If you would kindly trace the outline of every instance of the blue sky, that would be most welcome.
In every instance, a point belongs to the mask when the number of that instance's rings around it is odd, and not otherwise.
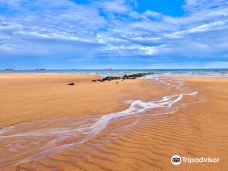
[[[113,67],[111,68],[228,68],[228,0],[222,0],[117,0],[113,1],[109,0],[6,0],[0,0],[0,69],[12,67],[19,69],[47,68],[54,69],[67,69],[76,68],[80,69]]]

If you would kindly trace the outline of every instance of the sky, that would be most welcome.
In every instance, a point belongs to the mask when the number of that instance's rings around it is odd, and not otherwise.
[[[130,68],[134,69],[195,68],[228,68],[228,0],[222,0],[4,0],[0,0],[0,69],[8,68],[25,69],[43,68],[54,69],[101,69],[109,67],[116,69]]]

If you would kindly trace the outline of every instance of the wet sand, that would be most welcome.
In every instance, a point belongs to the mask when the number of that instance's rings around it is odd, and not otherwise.
[[[123,111],[130,106],[121,100],[139,100],[147,101],[159,99],[164,96],[177,93],[177,89],[163,84],[155,80],[136,80],[114,81],[99,83],[90,82],[98,76],[94,75],[46,74],[24,75],[12,74],[14,75],[0,75],[0,128],[7,128],[11,135],[18,135],[14,137],[6,138],[2,134],[0,153],[0,170],[92,170],[108,170],[112,171],[133,170],[226,170],[228,166],[228,124],[228,109],[227,105],[228,99],[228,79],[218,78],[168,78],[172,81],[185,81],[185,88],[180,91],[193,90],[199,92],[195,97],[189,96],[184,97],[176,106],[146,110],[138,114],[126,117],[117,117],[111,120],[106,127],[91,135],[92,130],[83,125],[97,121],[109,113]],[[219,157],[221,162],[214,164],[191,164],[183,163],[178,166],[173,166],[170,162],[170,157],[174,154],[190,157]],[[85,142],[70,146],[73,142],[81,142],[82,138]],[[71,82],[75,82],[74,86],[66,85]],[[57,145],[63,149],[53,149]],[[85,129],[81,132],[82,124]],[[70,147],[65,148],[66,143]],[[142,108],[136,105],[137,109]],[[169,113],[170,109],[174,113]],[[50,134],[49,136],[40,134]]]
[[[165,94],[160,88],[150,83],[147,85],[146,81],[140,80],[117,81],[100,83],[99,82],[95,83],[90,80],[94,79],[99,77],[95,75],[86,75],[82,74],[78,75],[68,74],[13,74],[3,75],[0,75],[0,95],[1,99],[0,108],[0,127],[11,125],[19,122],[23,122],[38,119],[58,118],[65,117],[75,117],[89,115],[104,114],[125,109],[128,105],[120,102],[122,100],[147,99],[151,96],[146,97],[145,94],[147,93],[152,96],[159,96]],[[76,83],[72,87],[67,84],[72,82]]]

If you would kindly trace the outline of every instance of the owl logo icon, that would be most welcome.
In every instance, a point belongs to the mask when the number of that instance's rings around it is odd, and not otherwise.
[[[181,162],[181,157],[178,155],[173,155],[171,158],[171,163],[174,165],[179,165]]]

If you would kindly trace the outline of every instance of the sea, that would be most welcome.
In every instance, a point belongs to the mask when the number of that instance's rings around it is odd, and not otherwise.
[[[103,76],[120,76],[126,74],[130,74],[142,72],[149,72],[153,75],[158,76],[182,76],[201,77],[228,77],[228,68],[226,69],[114,69],[110,70],[94,69],[82,69],[62,70],[9,70],[11,71],[4,70],[0,70],[0,74],[3,74],[8,73],[6,74],[15,73],[22,73],[31,74],[42,73],[53,74],[57,73],[76,74],[97,74]]]

